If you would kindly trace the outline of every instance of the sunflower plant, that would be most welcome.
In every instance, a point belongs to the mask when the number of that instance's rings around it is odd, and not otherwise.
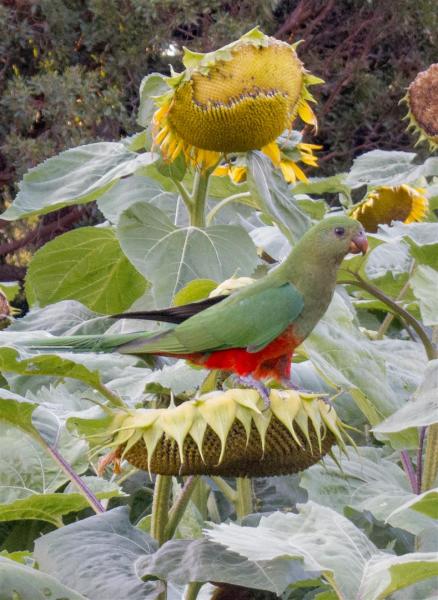
[[[438,429],[437,407],[438,255],[438,159],[432,156],[421,163],[415,153],[375,150],[357,157],[348,173],[318,178],[317,109],[310,89],[323,81],[305,69],[298,44],[285,44],[255,29],[225,47],[205,55],[185,50],[181,73],[147,75],[140,86],[139,133],[118,142],[101,142],[69,149],[30,170],[19,184],[17,197],[1,218],[13,221],[53,212],[70,205],[95,202],[102,216],[97,226],[80,227],[58,236],[36,252],[28,267],[24,291],[30,310],[22,316],[12,309],[17,286],[2,286],[0,422],[0,589],[2,598],[62,597],[69,600],[158,599],[256,598],[370,600],[431,597],[438,566],[432,540],[436,517]],[[327,313],[293,359],[293,387],[272,385],[268,410],[257,390],[239,385],[224,372],[209,372],[184,362],[113,354],[24,351],[20,341],[37,336],[112,333],[141,330],[150,325],[110,319],[116,313],[183,304],[236,291],[273,268],[311,225],[333,213],[345,213],[361,221],[369,233],[370,250],[365,257],[347,257],[339,273],[339,288]]]

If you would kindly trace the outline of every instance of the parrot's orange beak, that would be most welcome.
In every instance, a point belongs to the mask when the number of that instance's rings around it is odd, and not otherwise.
[[[349,252],[355,254],[361,253],[365,255],[368,249],[368,241],[364,231],[362,231],[356,235],[352,238],[350,243]]]

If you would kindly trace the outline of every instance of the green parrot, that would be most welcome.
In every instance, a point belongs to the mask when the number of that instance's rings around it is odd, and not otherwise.
[[[115,335],[83,335],[52,338],[32,343],[29,347],[41,349],[62,349],[68,351],[116,352],[137,355],[155,355],[182,358],[208,369],[221,369],[238,375],[250,384],[269,378],[285,383],[290,381],[291,361],[294,350],[310,333],[326,311],[334,293],[339,265],[348,253],[366,253],[368,244],[362,225],[357,221],[344,216],[333,216],[323,220],[308,230],[294,247],[286,259],[263,278],[252,283],[230,295],[220,296],[181,306],[151,311],[114,315],[115,318],[134,318],[169,322],[174,326],[159,333],[143,332]]]

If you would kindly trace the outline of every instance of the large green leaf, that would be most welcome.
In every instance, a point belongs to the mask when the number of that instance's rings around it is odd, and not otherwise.
[[[55,354],[39,355],[30,355],[23,353],[22,356],[16,348],[0,347],[0,370],[28,376],[46,375],[59,377],[62,378],[66,377],[80,380],[86,383],[92,387],[99,387],[101,384],[100,374],[96,371],[92,371],[82,364],[71,359],[71,354],[68,359]]]
[[[382,185],[397,185],[414,181],[427,172],[429,167],[427,161],[422,165],[418,165],[413,162],[416,157],[416,153],[411,153],[399,151],[393,151],[373,150],[358,157],[354,160],[353,165],[345,181],[346,184],[352,187],[358,187],[364,184],[373,186]]]
[[[364,572],[363,579],[358,596],[362,600],[382,600],[388,597],[396,591],[411,585],[419,581],[433,577],[438,575],[438,559],[436,553],[414,553],[401,556],[392,556],[385,558],[379,558],[368,563]]]
[[[251,274],[257,263],[257,256],[255,247],[247,233],[240,226],[220,225],[202,229],[197,227],[177,228],[160,209],[145,203],[137,203],[124,212],[119,220],[118,235],[122,249],[132,263],[152,284],[152,294],[157,305],[169,305],[177,291],[190,281],[197,278],[210,278],[220,282],[236,273],[240,276]]]
[[[271,560],[253,560],[204,538],[195,540],[175,540],[167,542],[155,553],[141,558],[138,563],[138,570],[143,578],[152,578],[156,577],[176,584],[183,585],[192,581],[203,582],[214,581],[261,590],[267,590],[279,595],[283,593],[289,585],[314,579],[320,576],[318,570],[306,571],[298,561],[286,560],[282,557]]]
[[[312,177],[306,182],[299,182],[294,186],[293,191],[294,194],[311,194],[320,195],[328,193],[341,193],[350,198],[350,190],[349,186],[345,184],[345,174],[341,173],[333,176],[318,178],[320,177]]]
[[[305,350],[314,365],[323,378],[341,387],[349,392],[372,425],[376,425],[399,408],[419,384],[421,375],[425,367],[424,353],[419,345],[399,340],[389,340],[382,342],[372,342],[360,331],[351,308],[338,292],[334,297],[331,306],[314,331],[304,343]],[[416,445],[416,436],[408,436],[399,439],[400,444]]]
[[[145,291],[147,283],[132,266],[120,249],[114,230],[107,228],[85,227],[68,232],[46,244],[35,254],[30,264],[26,278],[26,293],[29,303],[44,306],[51,303],[67,299],[78,300],[92,310],[108,314],[125,310]]]
[[[74,300],[67,300],[55,303],[42,308],[34,307],[22,317],[14,321],[8,328],[8,333],[13,332],[22,332],[41,331],[55,335],[96,334],[104,333],[114,322],[115,320],[104,317],[90,310],[82,304]]]
[[[410,248],[410,253],[419,264],[424,264],[438,269],[438,223],[424,222],[426,223],[413,223],[407,224],[399,222],[395,222],[391,226],[385,225],[380,225],[377,233],[370,235],[371,239],[381,240],[382,242],[393,243],[405,242]]]
[[[423,265],[418,265],[410,281],[411,286],[414,294],[419,301],[420,310],[422,318],[424,324],[428,326],[438,325],[438,271],[429,266]]]
[[[268,157],[259,152],[251,152],[248,156],[248,186],[252,196],[256,201],[259,209],[273,220],[288,239],[295,242],[300,238],[311,225],[311,220],[298,206],[286,183]]]
[[[383,456],[379,449],[362,447],[355,451],[351,449],[348,458],[338,457],[342,467],[342,473],[337,463],[330,458],[325,459],[324,465],[315,465],[302,474],[301,484],[308,492],[310,499],[334,509],[342,514],[347,506],[359,511],[370,511],[376,519],[415,534],[432,525],[432,521],[426,516],[412,511],[409,503],[417,497],[411,490],[407,477],[401,468]]]
[[[46,213],[69,205],[89,202],[97,198],[121,178],[136,172],[141,167],[147,165],[156,160],[156,156],[149,153],[137,154],[129,151],[123,143],[99,142],[73,148],[45,161],[26,173],[19,185],[19,191],[14,202],[2,215],[2,219],[12,220],[27,216]]]
[[[437,520],[438,518],[438,488],[434,489],[428,490],[422,494],[417,495],[406,502],[390,514],[388,520],[395,517],[395,515],[408,509],[411,509],[415,511]]]
[[[155,542],[145,533],[130,525],[128,508],[118,508],[103,514],[79,521],[43,536],[36,541],[34,555],[41,569],[53,576],[66,585],[74,586],[80,593],[93,600],[107,600],[111,598],[120,598],[121,593],[130,600],[150,600],[155,599],[161,584],[156,582],[143,582],[137,568],[138,560],[156,550]]]
[[[149,177],[141,176],[134,176],[129,178],[123,179],[117,183],[109,190],[104,193],[98,200],[98,207],[105,217],[112,223],[117,224],[121,214],[132,205],[138,202],[148,202],[166,211],[167,204],[173,205],[173,213],[175,213],[178,198],[175,194],[164,191],[158,183]]]
[[[18,429],[0,424],[0,521],[31,519],[45,520],[59,527],[61,515],[86,508],[88,504],[84,498],[77,493],[67,494],[59,494],[55,493],[68,479],[64,472],[41,444],[37,440]],[[83,472],[88,464],[86,457],[87,444],[69,434],[64,428],[59,428],[56,444],[60,453],[77,472]]]
[[[85,596],[63,585],[54,578],[35,569],[22,565],[15,561],[0,556],[0,596],[1,600],[46,600],[50,599],[69,600],[86,600]]]
[[[32,421],[32,415],[38,404],[2,388],[0,390],[0,422],[6,422],[11,425],[19,427],[29,433],[34,434],[35,430]]]
[[[305,570],[320,572],[339,590],[341,597],[350,600],[355,599],[361,582],[362,574],[369,560],[378,556],[384,556],[365,535],[347,519],[334,511],[314,503],[310,502],[299,507],[299,514],[274,513],[261,519],[258,527],[243,527],[232,523],[216,525],[205,533],[208,538],[255,562],[275,560],[279,558],[299,561]]]
[[[428,363],[424,374],[424,378],[420,386],[416,392],[415,397],[373,429],[378,433],[393,433],[406,430],[411,427],[419,427],[431,425],[438,422],[438,360],[433,360]]]

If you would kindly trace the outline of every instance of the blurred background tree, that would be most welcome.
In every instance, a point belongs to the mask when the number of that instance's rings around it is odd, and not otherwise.
[[[17,182],[29,168],[67,148],[96,140],[114,140],[139,130],[135,123],[139,84],[146,74],[153,71],[168,73],[169,64],[180,70],[181,49],[184,44],[194,50],[209,51],[233,40],[257,24],[268,34],[290,42],[303,39],[298,54],[309,69],[327,82],[316,90],[320,127],[316,142],[323,144],[318,175],[327,175],[347,169],[355,155],[375,148],[408,150],[415,141],[406,131],[402,120],[407,108],[398,104],[415,75],[436,60],[438,20],[435,0],[243,0],[231,2],[227,0],[0,0],[0,177],[1,205],[6,206],[14,196]],[[56,215],[45,216],[33,223],[5,225],[0,240],[0,280],[23,279],[29,254],[51,238],[82,222],[98,219],[94,208],[88,206],[65,209]]]

